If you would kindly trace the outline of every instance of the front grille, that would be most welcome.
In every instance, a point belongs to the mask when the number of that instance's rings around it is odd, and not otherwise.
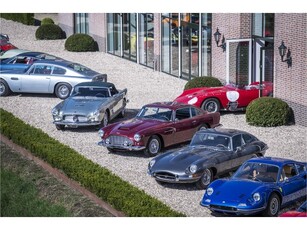
[[[126,137],[121,136],[117,136],[113,135],[108,138],[109,139],[109,143],[110,145],[121,146],[132,146],[133,142],[133,141]]]
[[[154,174],[155,177],[162,180],[174,181],[176,180],[176,176],[174,174],[166,172],[158,172]]]
[[[88,120],[86,116],[78,115],[67,115],[65,116],[64,116],[63,120],[66,122],[76,122],[74,123],[81,122],[87,122]]]
[[[237,211],[237,208],[225,206],[215,205],[213,205],[209,206],[213,209],[221,210],[222,212],[222,210],[225,211]]]

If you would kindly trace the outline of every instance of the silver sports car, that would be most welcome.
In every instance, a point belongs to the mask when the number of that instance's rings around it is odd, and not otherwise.
[[[84,82],[76,85],[69,97],[57,105],[52,109],[52,113],[55,125],[58,130],[63,130],[67,126],[71,127],[86,126],[94,126],[103,127],[107,125],[109,121],[118,116],[124,117],[125,112],[125,108],[128,101],[126,97],[127,95],[127,89],[121,90],[120,91],[115,88],[114,84],[110,83],[100,82]]]
[[[97,72],[79,64],[64,60],[38,60],[31,65],[25,70],[16,70],[8,71],[4,73],[0,73],[0,96],[8,96],[11,92],[26,93],[44,93],[55,94],[58,98],[63,99],[67,98],[70,94],[73,87],[77,84],[82,82],[101,81],[107,81],[107,74],[101,74]]]

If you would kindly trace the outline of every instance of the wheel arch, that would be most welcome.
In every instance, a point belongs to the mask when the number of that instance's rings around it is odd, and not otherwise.
[[[70,85],[72,91],[74,87],[73,87],[71,83],[62,81],[60,82],[58,82],[54,85],[53,90],[53,94],[57,93],[56,92],[56,87],[60,84],[66,84]]]
[[[201,103],[201,108],[203,104],[206,100],[210,99],[214,99],[218,100],[218,101],[220,105],[220,109],[224,109],[224,107],[221,101],[218,97],[214,96],[211,96],[204,98]]]

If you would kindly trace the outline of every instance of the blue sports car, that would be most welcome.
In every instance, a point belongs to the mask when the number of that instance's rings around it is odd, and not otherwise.
[[[261,213],[265,216],[277,216],[280,208],[286,205],[290,202],[307,195],[306,179],[307,173],[306,169],[307,163],[282,158],[263,157],[259,158],[253,158],[245,162],[236,172],[231,178],[225,179],[220,179],[215,181],[210,184],[205,192],[202,200],[200,204],[214,212],[218,212],[226,214],[247,215]]]

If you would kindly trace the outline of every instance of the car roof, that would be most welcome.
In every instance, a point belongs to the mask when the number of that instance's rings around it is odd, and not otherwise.
[[[306,164],[306,162],[301,162],[285,158],[273,157],[261,157],[257,158],[253,158],[247,161],[250,162],[256,162],[263,163],[272,164],[276,165],[280,167],[285,164],[290,163],[301,163]]]
[[[199,131],[197,132],[204,133],[209,133],[221,135],[225,135],[230,137],[234,136],[238,134],[246,134],[254,136],[254,135],[251,134],[247,132],[241,130],[233,129],[224,128],[216,127],[218,128],[206,129],[202,129]]]
[[[184,104],[185,103],[173,102],[153,102],[155,103],[151,103],[144,106],[149,107],[153,107],[168,108],[174,110],[185,107],[193,107],[195,106]]]
[[[90,87],[100,87],[115,88],[115,85],[113,83],[107,82],[97,81],[93,81],[91,82],[83,82],[76,85],[74,86],[77,87],[87,86]]]
[[[71,64],[79,64],[77,63],[61,59],[41,59],[43,60],[38,60],[33,64],[55,64],[61,66],[66,67]]]
[[[27,52],[29,52],[29,50],[17,49],[12,49],[5,51],[0,57],[0,59],[10,58],[17,55]]]

